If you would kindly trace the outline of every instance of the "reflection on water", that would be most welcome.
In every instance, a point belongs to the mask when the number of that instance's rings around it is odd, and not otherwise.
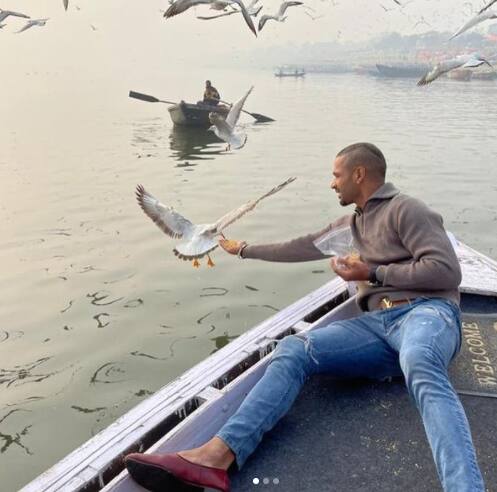
[[[203,128],[187,127],[173,126],[169,136],[170,147],[173,152],[172,155],[176,160],[186,160],[184,159],[196,160],[213,159],[215,155],[220,154],[224,149],[224,144],[220,146],[221,141],[214,133]],[[178,167],[185,167],[186,163],[178,164]],[[187,164],[191,166],[194,164]]]
[[[270,72],[248,108],[261,111],[277,119],[275,123],[254,125],[251,116],[242,114],[239,125],[250,134],[245,148],[225,153],[226,144],[205,129],[173,128],[164,105],[108,105],[93,93],[85,101],[71,107],[72,124],[47,124],[46,115],[58,108],[58,98],[50,99],[26,119],[25,93],[32,88],[31,81],[10,94],[7,111],[0,111],[5,132],[0,134],[0,179],[4,184],[0,198],[2,274],[0,283],[0,445],[2,491],[16,490],[141,400],[253,326],[331,278],[328,262],[292,264],[240,261],[219,251],[215,259],[219,268],[194,270],[177,261],[171,251],[174,244],[145,218],[132,194],[137,182],[157,183],[158,192],[190,217],[213,218],[268,189],[291,174],[300,177],[292,190],[275,198],[233,227],[233,236],[253,243],[286,240],[321,228],[344,212],[329,188],[330,157],[343,146],[357,140],[370,140],[380,145],[389,158],[389,177],[401,190],[421,198],[443,215],[445,223],[456,235],[480,251],[495,256],[497,170],[496,113],[487,109],[496,87],[476,80],[464,85],[446,79],[422,92],[408,80],[384,80],[348,75],[308,75],[305,80],[276,80]],[[235,88],[256,74],[226,72],[226,81]]]

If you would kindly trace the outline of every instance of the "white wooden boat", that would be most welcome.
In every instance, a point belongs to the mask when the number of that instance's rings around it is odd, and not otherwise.
[[[242,470],[231,477],[233,492],[254,490],[253,478],[269,479],[272,487],[279,480],[278,491],[305,491],[414,490],[418,492],[439,490],[439,484],[421,423],[401,381],[340,381],[318,376],[309,381],[292,409],[266,437]],[[123,470],[122,457],[132,451],[167,452],[198,446],[213,436],[233,413],[246,395],[263,374],[277,340],[291,334],[315,329],[334,320],[344,319],[358,314],[353,294],[340,278],[336,278],[248,331],[145,400],[22,489],[23,492],[74,491],[138,492],[143,490]],[[451,370],[451,378],[461,397],[470,421],[481,467],[488,485],[497,483],[497,472],[494,461],[497,434],[495,430],[495,416],[497,412],[497,262],[460,243],[456,249],[462,268],[463,347]]]

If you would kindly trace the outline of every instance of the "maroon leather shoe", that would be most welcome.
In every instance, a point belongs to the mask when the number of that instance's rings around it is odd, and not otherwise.
[[[206,487],[222,492],[229,492],[229,477],[225,470],[192,463],[175,453],[167,454],[151,454],[133,453],[126,456],[124,460],[128,471],[136,482],[147,489],[154,492],[197,492]]]

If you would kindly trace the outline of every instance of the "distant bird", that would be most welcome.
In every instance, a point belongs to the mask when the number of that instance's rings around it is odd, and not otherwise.
[[[255,17],[259,14],[263,7],[264,6],[257,6],[258,0],[253,0],[245,7],[249,15]],[[205,20],[209,20],[239,13],[242,11],[231,6],[233,10],[216,15],[212,16],[197,16],[198,19]]]
[[[46,25],[46,23],[49,19],[50,18],[47,18],[43,19],[35,19],[27,21],[27,22],[21,29],[16,32],[20,33],[32,27],[37,26],[41,27]]]
[[[314,21],[320,18],[324,17],[324,15],[318,15],[314,16],[311,14],[310,14],[306,9],[305,14],[308,16]]]
[[[224,237],[223,230],[251,210],[263,199],[276,193],[295,180],[293,176],[257,199],[248,202],[226,214],[214,223],[206,224],[194,224],[172,208],[161,203],[141,185],[137,186],[136,193],[137,201],[147,216],[151,218],[162,231],[173,238],[183,239],[173,250],[174,254],[183,260],[193,260],[193,266],[200,267],[199,259],[207,254],[209,267],[214,265],[209,255],[218,245],[216,237],[220,236]]]
[[[480,14],[484,12],[490,8],[490,7],[496,3],[497,3],[497,0],[491,0],[488,4],[479,11],[478,14]]]
[[[69,0],[63,0],[63,5],[65,10],[67,11],[68,7]]]
[[[258,30],[261,31],[265,24],[269,20],[274,20],[280,22],[284,22],[287,17],[284,15],[288,7],[303,5],[303,2],[294,0],[289,0],[291,1],[286,1],[281,4],[278,12],[274,15],[262,15],[259,21]]]
[[[243,0],[175,0],[169,7],[164,14],[164,17],[168,18],[182,13],[192,7],[203,4],[209,4],[214,10],[225,10],[228,5],[237,4],[240,9],[246,23],[255,36],[257,36],[257,32],[250,15],[242,1]]]
[[[453,39],[471,28],[487,20],[493,19],[497,19],[497,12],[490,10],[484,10],[483,12],[479,13],[468,21],[468,22],[461,27],[457,32],[452,35],[450,39]]]
[[[245,134],[235,133],[235,127],[237,123],[244,104],[246,100],[253,88],[252,86],[243,97],[232,106],[226,118],[226,119],[218,113],[213,112],[209,113],[209,119],[213,126],[208,129],[213,131],[218,137],[228,143],[228,146],[226,150],[230,150],[231,148],[238,149],[244,146],[248,137]]]
[[[24,18],[28,19],[31,17],[30,16],[20,13],[12,11],[0,9],[0,23],[6,19],[7,17],[12,16]]]
[[[442,75],[452,70],[459,68],[475,68],[484,64],[492,66],[488,61],[482,58],[479,54],[474,53],[469,55],[463,55],[453,59],[442,61],[425,73],[421,79],[417,83],[418,86],[426,85],[432,82]]]

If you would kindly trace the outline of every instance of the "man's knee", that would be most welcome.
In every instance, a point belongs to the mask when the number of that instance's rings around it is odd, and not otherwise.
[[[309,340],[307,335],[289,335],[279,342],[270,362],[272,364],[279,362],[285,365],[288,369],[292,368],[305,370],[303,371],[307,373],[309,369]]]
[[[410,393],[418,401],[421,397],[424,389],[436,387],[440,385],[444,386],[447,379],[447,369],[445,363],[433,349],[428,345],[418,345],[401,351],[400,356],[400,365],[402,370]]]

